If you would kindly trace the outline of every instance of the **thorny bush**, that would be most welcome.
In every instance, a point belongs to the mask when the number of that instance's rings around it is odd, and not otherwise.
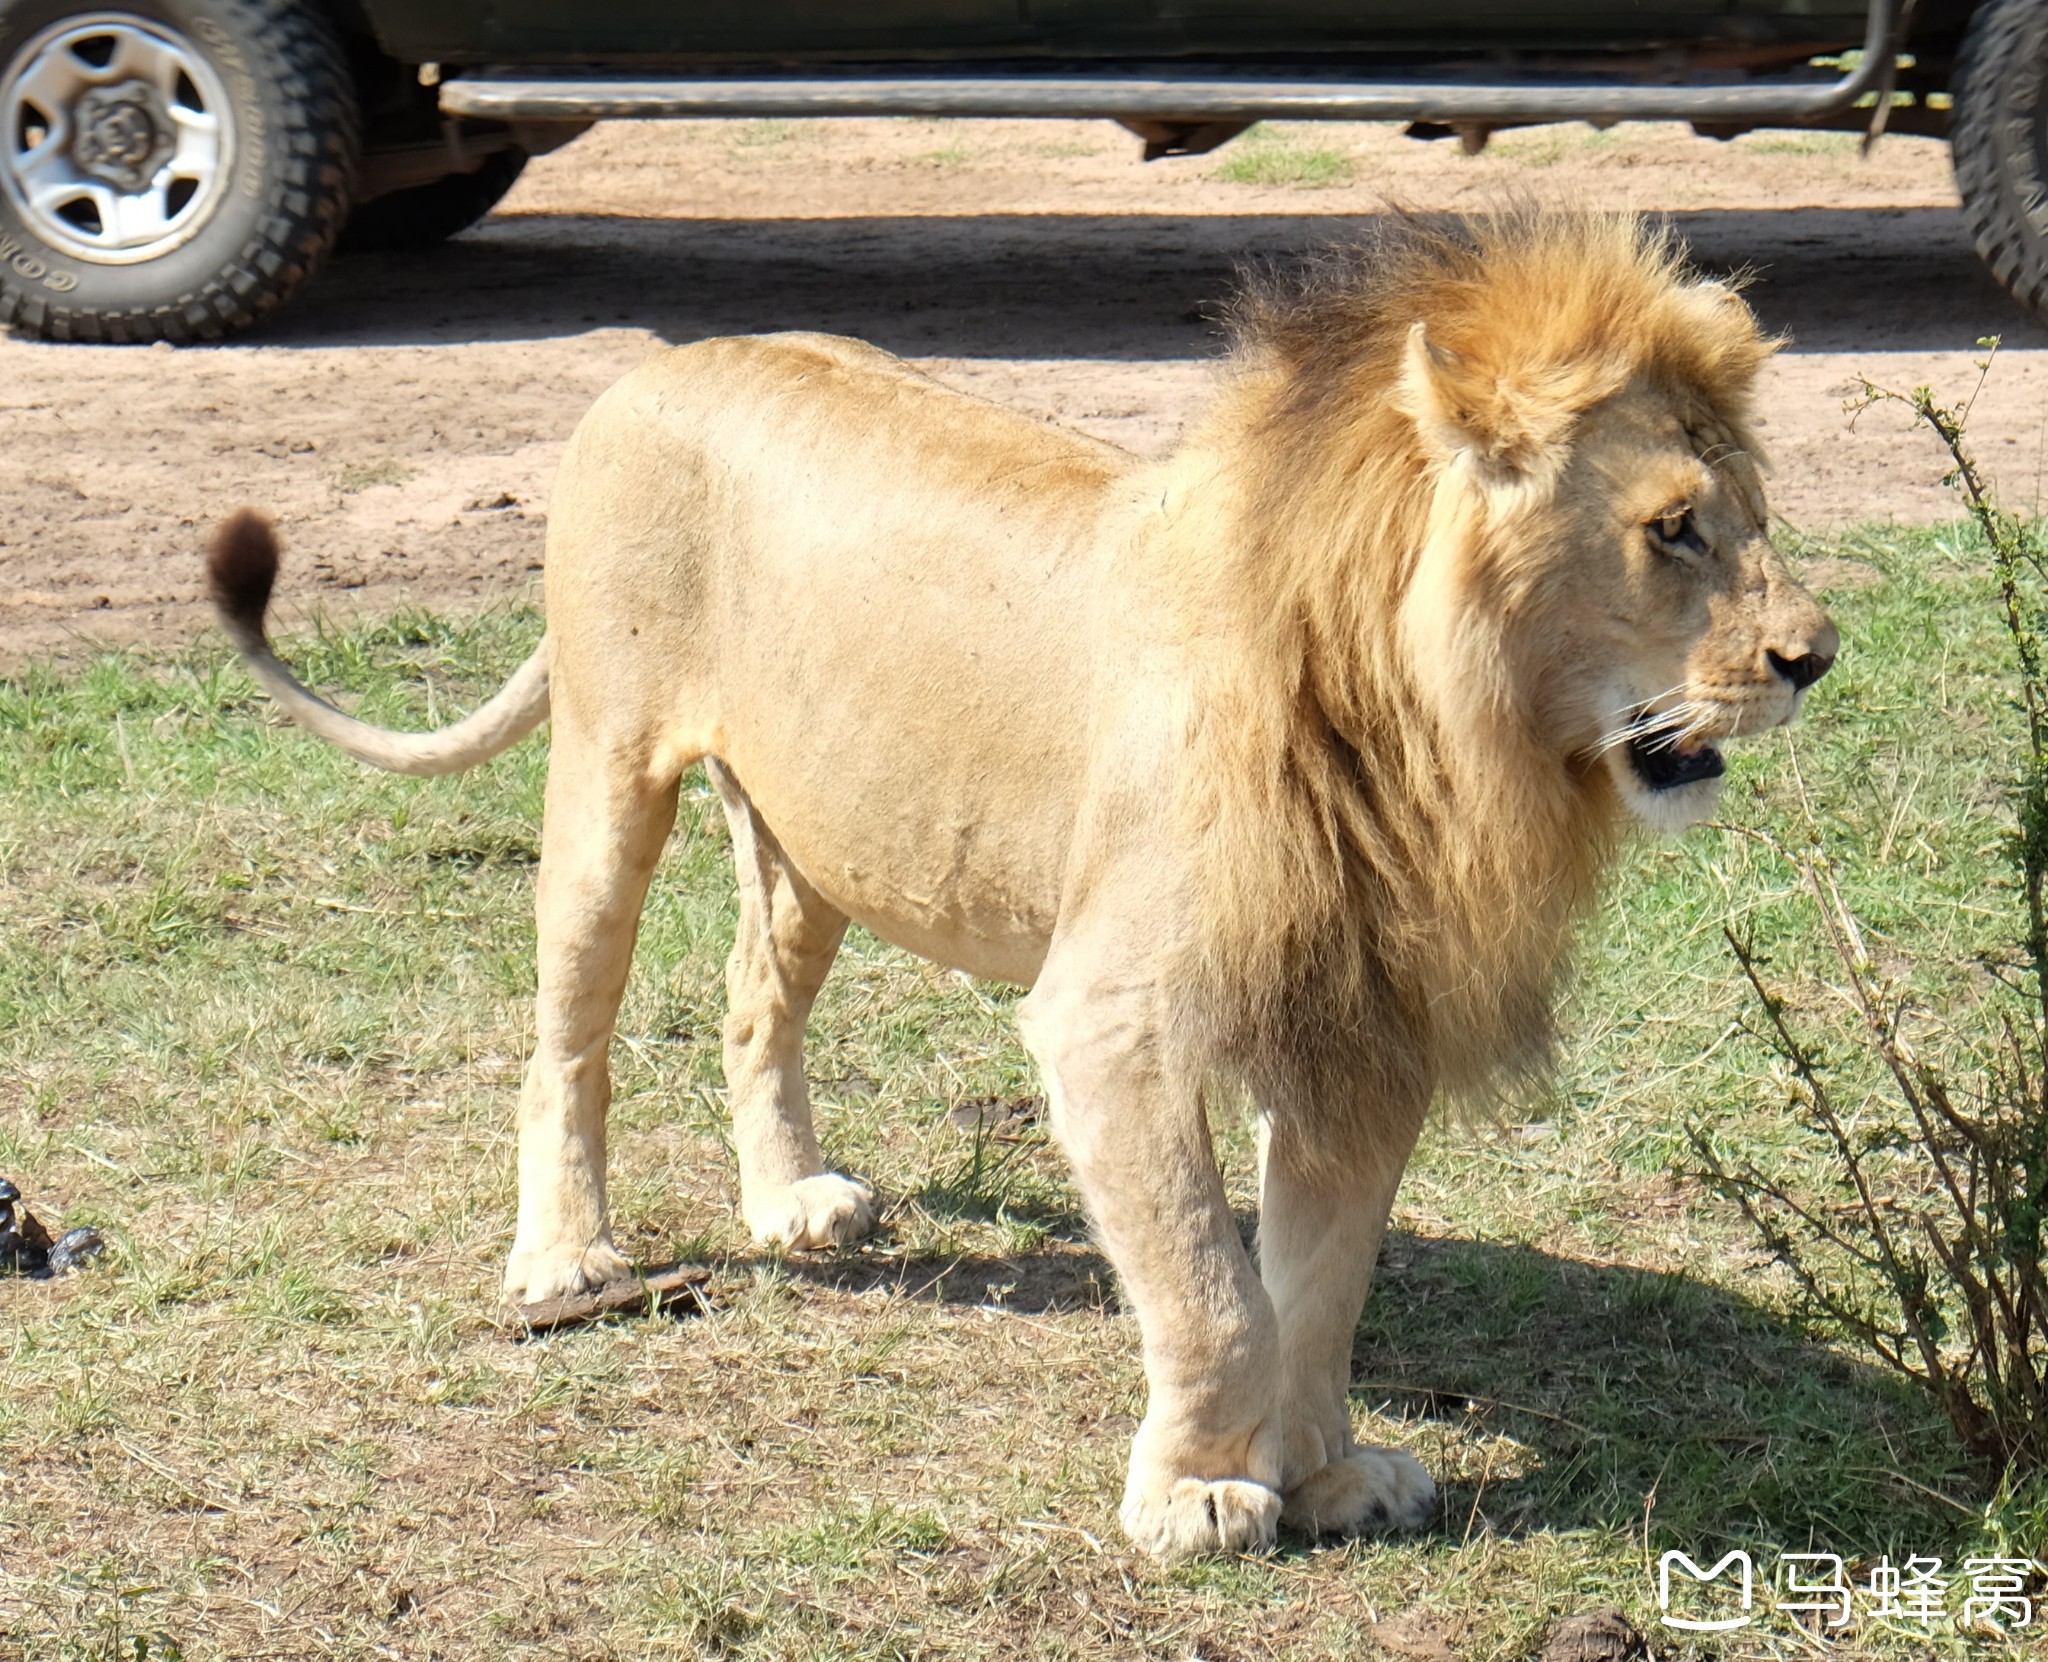
[[[2048,1281],[2044,1281],[2043,1224],[2048,1207],[2048,640],[2048,552],[2039,529],[1999,506],[1965,441],[1969,402],[1944,406],[1925,385],[1903,395],[1866,382],[1853,408],[1900,402],[1937,435],[1953,464],[1945,481],[1959,492],[1989,548],[2026,738],[2010,786],[2011,831],[2000,847],[2018,898],[2005,947],[1982,963],[1988,994],[1958,1015],[1937,1023],[1899,975],[1878,964],[1838,881],[1839,860],[1826,846],[1802,778],[1803,847],[1757,832],[1797,866],[1841,975],[1853,1046],[1888,1085],[1872,1093],[1796,1021],[1753,942],[1727,934],[1761,1007],[1760,1033],[1788,1065],[1799,1104],[1823,1150],[1820,1193],[1730,1155],[1700,1126],[1688,1133],[1708,1185],[1738,1206],[1770,1253],[1790,1270],[1818,1322],[1859,1342],[1938,1401],[1970,1454],[2013,1481],[2048,1470]],[[1998,343],[1985,340],[1979,387]]]

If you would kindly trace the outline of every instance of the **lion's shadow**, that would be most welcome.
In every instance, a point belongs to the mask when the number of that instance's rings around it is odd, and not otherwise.
[[[1419,1453],[1443,1486],[1439,1529],[1460,1538],[1584,1530],[1651,1533],[1653,1543],[1698,1552],[1721,1542],[1854,1556],[1939,1550],[1976,1492],[1943,1418],[1893,1377],[1819,1344],[1770,1307],[1690,1277],[1562,1258],[1525,1245],[1392,1233],[1385,1245],[1372,1297],[1354,1343],[1352,1400],[1369,1438],[1373,1416],[1407,1423],[1403,1441]],[[991,1306],[1024,1314],[1118,1309],[1113,1273],[1085,1240],[1065,1235],[1017,1258],[840,1257],[788,1263],[800,1279],[851,1292],[887,1287],[956,1306]]]
[[[1391,1235],[1352,1357],[1354,1407],[1421,1424],[1425,1460],[1444,1482],[1443,1528],[1508,1536],[1580,1528],[1650,1533],[1660,1545],[1698,1548],[1739,1541],[1860,1556],[1900,1545],[1923,1552],[1951,1534],[1974,1486],[1943,1416],[1895,1376],[1822,1345],[1772,1307],[1688,1276],[1561,1258],[1525,1245]]]

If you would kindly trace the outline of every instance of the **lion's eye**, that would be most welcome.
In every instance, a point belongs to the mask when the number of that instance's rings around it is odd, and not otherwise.
[[[1687,507],[1675,509],[1654,519],[1648,527],[1653,541],[1666,553],[1698,556],[1707,552],[1707,545],[1697,528],[1692,509]]]

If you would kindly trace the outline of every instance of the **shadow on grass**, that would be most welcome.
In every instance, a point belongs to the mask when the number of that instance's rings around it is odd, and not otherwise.
[[[831,1291],[858,1294],[887,1290],[915,1301],[934,1302],[953,1307],[990,1307],[1021,1314],[1038,1315],[1088,1311],[1110,1316],[1119,1313],[1121,1305],[1107,1260],[1091,1247],[1077,1240],[1050,1239],[1029,1253],[1006,1256],[986,1254],[936,1255],[857,1254],[784,1260],[783,1269],[794,1281]]]
[[[1895,1377],[1817,1344],[1776,1311],[1690,1277],[1562,1259],[1525,1246],[1391,1235],[1352,1357],[1354,1404],[1436,1429],[1442,1458],[1431,1458],[1428,1431],[1411,1440],[1443,1484],[1442,1529],[1456,1537],[1586,1529],[1649,1532],[1654,1551],[1744,1545],[1856,1557],[1937,1552],[1965,1519],[1972,1487],[1945,1420]]]
[[[1528,1246],[1391,1234],[1352,1356],[1354,1406],[1410,1424],[1407,1440],[1443,1486],[1439,1531],[1458,1539],[1586,1530],[1639,1532],[1648,1520],[1653,1548],[1837,1552],[1846,1559],[1939,1552],[1977,1504],[1945,1421],[1892,1376],[1819,1345],[1774,1310],[1690,1277],[1558,1258]],[[810,1286],[857,1294],[883,1289],[955,1307],[991,1306],[1022,1314],[1120,1311],[1113,1273],[1098,1251],[1070,1236],[1013,1257],[856,1255],[786,1261],[787,1273]]]

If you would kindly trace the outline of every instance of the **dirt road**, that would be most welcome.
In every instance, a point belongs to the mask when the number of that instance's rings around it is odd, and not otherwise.
[[[1285,127],[1204,158],[1140,165],[1136,141],[1107,124],[855,121],[604,125],[530,168],[500,214],[431,254],[338,259],[285,315],[248,341],[206,350],[52,347],[0,338],[0,673],[34,656],[77,657],[102,640],[174,645],[203,626],[197,552],[207,525],[245,500],[278,513],[287,539],[290,601],[331,611],[482,604],[532,592],[542,559],[549,478],[574,422],[601,388],[662,344],[735,331],[814,327],[867,337],[974,391],[1150,452],[1167,446],[1202,402],[1218,340],[1206,314],[1240,261],[1342,238],[1388,198],[1422,209],[1484,205],[1505,190],[1669,213],[1706,266],[1755,271],[1754,304],[1792,343],[1771,369],[1762,400],[1778,511],[1803,528],[1951,517],[1936,457],[1896,414],[1844,415],[1857,376],[1966,391],[1981,335],[2007,342],[1973,421],[1980,447],[2020,506],[2039,501],[2048,446],[2048,334],[2003,297],[1966,246],[1941,144],[1890,138],[1866,161],[1846,138],[1761,135],[1720,146],[1675,128],[1541,129],[1505,136],[1479,159],[1403,139],[1395,128]]]

